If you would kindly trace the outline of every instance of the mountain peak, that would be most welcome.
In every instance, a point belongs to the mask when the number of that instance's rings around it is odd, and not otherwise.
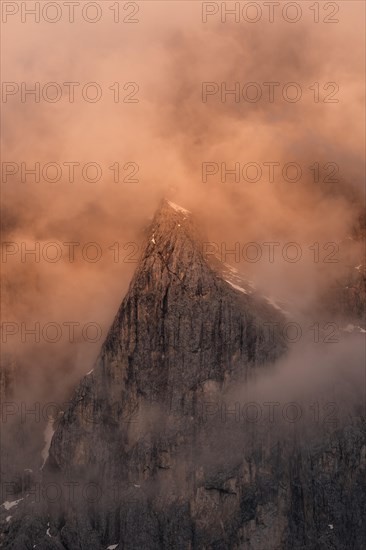
[[[164,198],[153,219],[146,233],[146,241],[144,246],[140,263],[135,274],[135,279],[143,272],[150,271],[150,273],[155,275],[155,278],[160,280],[164,273],[164,264],[168,271],[175,272],[182,270],[186,270],[193,264],[197,267],[202,263],[202,250],[200,233],[196,225],[194,217],[188,210]],[[161,263],[161,270],[157,269]]]
[[[265,326],[269,323],[280,322],[282,317],[276,309],[240,287],[211,266],[204,255],[199,231],[196,227],[194,216],[182,207],[165,200],[157,211],[148,231],[145,247],[127,293],[117,313],[92,374],[82,381],[70,408],[63,418],[51,446],[49,464],[57,465],[61,470],[99,462],[104,453],[113,453],[113,446],[105,444],[103,432],[84,433],[81,439],[78,429],[85,406],[92,411],[102,409],[102,413],[114,426],[122,428],[121,418],[130,410],[142,410],[153,403],[168,415],[182,419],[199,415],[197,402],[204,400],[207,383],[219,387],[233,377],[249,377],[258,365],[273,361],[285,351],[286,347],[281,337],[274,342]],[[129,433],[124,435],[132,441],[125,441],[126,449],[133,443]]]
[[[161,230],[166,231],[171,231],[173,227],[181,227],[182,223],[187,227],[187,222],[192,223],[192,219],[193,217],[191,212],[183,207],[165,198],[162,201],[159,208],[157,209],[153,218],[153,221],[149,228],[149,231],[160,227]]]
[[[193,216],[184,208],[164,199],[147,232],[145,247],[127,293],[116,315],[93,371],[82,380],[67,411],[61,417],[52,440],[44,475],[60,474],[85,479],[92,475],[100,481],[104,489],[133,480],[134,488],[142,489],[143,484],[166,483],[179,478],[180,466],[174,462],[191,447],[203,425],[205,407],[215,393],[241,379],[247,380],[260,365],[271,363],[287,350],[282,337],[272,338],[265,325],[269,323],[279,323],[283,318],[276,309],[240,288],[236,283],[226,281],[222,273],[212,267],[204,256],[200,234]],[[192,493],[190,473],[184,483],[186,496]],[[123,525],[118,537],[125,540],[129,537]],[[151,544],[141,543],[129,547],[151,547]],[[127,505],[122,499],[118,506]],[[184,544],[182,548],[194,547]]]
[[[220,384],[234,370],[239,375],[249,375],[253,367],[275,359],[284,352],[286,346],[281,338],[274,343],[265,327],[266,323],[283,321],[282,315],[249,289],[244,287],[238,276],[226,272],[222,263],[205,257],[201,235],[193,214],[186,209],[164,199],[149,227],[143,252],[127,293],[121,305],[101,351],[101,363],[103,372],[107,363],[112,378],[127,377],[127,385],[133,384],[135,390],[148,401],[169,404],[169,409],[184,415],[192,411],[195,392],[191,388],[199,387],[202,382],[211,379]],[[113,401],[114,390],[109,390],[107,399]],[[95,378],[101,372],[97,365],[94,371]],[[184,412],[180,411],[184,401]]]

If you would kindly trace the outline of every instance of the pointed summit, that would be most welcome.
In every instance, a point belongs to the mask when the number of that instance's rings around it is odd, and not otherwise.
[[[160,236],[171,237],[173,233],[185,234],[187,235],[190,233],[193,238],[199,239],[199,232],[197,228],[193,214],[188,210],[166,199],[163,199],[153,218],[152,222],[146,231],[150,241],[160,235]]]
[[[189,286],[198,284],[198,279],[203,277],[203,270],[208,270],[202,254],[202,242],[200,233],[196,225],[194,217],[189,211],[165,199],[158,209],[147,231],[147,238],[142,250],[141,258],[130,286],[130,292],[137,291],[142,301],[146,292],[157,292],[165,294],[170,288],[181,285],[184,281],[184,291],[187,292]]]
[[[162,237],[166,240],[170,238],[172,241],[175,234],[186,234],[190,233],[192,237],[198,238],[198,232],[191,212],[180,206],[164,198],[154,216],[153,220],[148,229],[147,233],[148,237],[148,241],[153,242],[154,240],[156,245],[157,238]]]

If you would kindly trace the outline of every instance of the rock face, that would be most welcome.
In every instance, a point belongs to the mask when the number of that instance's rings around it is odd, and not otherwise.
[[[165,201],[152,223],[142,257],[126,297],[123,301],[103,346],[95,368],[81,383],[72,407],[64,416],[51,446],[49,465],[62,470],[70,466],[85,466],[100,462],[100,443],[109,428],[119,446],[124,439],[126,448],[136,436],[126,426],[126,420],[133,411],[140,411],[153,404],[160,412],[180,419],[183,425],[193,415],[197,418],[197,400],[201,398],[207,386],[222,386],[234,377],[250,377],[256,366],[276,360],[286,348],[282,340],[273,341],[268,325],[284,320],[276,310],[258,297],[237,289],[222,278],[222,273],[212,268],[204,256],[202,243],[189,213]]]
[[[286,344],[268,328],[284,321],[282,314],[242,283],[214,258],[205,257],[203,243],[190,213],[166,200],[157,213],[148,232],[145,248],[127,294],[116,316],[93,370],[82,380],[68,409],[59,420],[44,471],[43,487],[53,483],[64,489],[58,499],[34,505],[34,495],[25,497],[24,507],[8,525],[4,547],[22,550],[36,545],[37,549],[89,550],[112,549],[235,549],[252,550],[361,548],[364,542],[362,506],[365,502],[366,441],[364,427],[360,420],[329,430],[328,426],[318,426],[316,434],[305,437],[299,426],[291,425],[287,430],[252,421],[229,398],[231,389],[239,384],[245,384],[286,352]]]

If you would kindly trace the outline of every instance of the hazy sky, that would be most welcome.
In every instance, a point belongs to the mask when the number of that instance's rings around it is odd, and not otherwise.
[[[339,274],[339,264],[315,264],[309,246],[318,241],[321,247],[328,242],[338,242],[349,235],[362,200],[364,149],[364,2],[331,2],[340,9],[336,14],[319,2],[319,23],[314,22],[313,2],[298,2],[302,12],[298,23],[284,21],[282,1],[273,23],[268,22],[268,13],[261,1],[262,17],[254,24],[244,20],[221,22],[220,12],[202,21],[202,2],[145,2],[132,3],[120,2],[120,17],[137,19],[137,23],[114,22],[113,2],[98,2],[99,10],[86,12],[90,18],[99,13],[101,20],[93,24],[82,19],[81,4],[75,8],[75,22],[70,24],[65,4],[59,1],[61,20],[53,24],[44,20],[55,16],[52,6],[36,22],[20,11],[7,17],[2,30],[2,77],[9,95],[3,101],[3,161],[15,163],[17,173],[2,179],[4,230],[3,240],[20,248],[1,265],[6,281],[4,320],[29,323],[99,322],[104,335],[126,290],[136,264],[124,262],[141,242],[143,229],[164,195],[196,213],[211,240],[233,249],[234,242],[298,242],[304,252],[302,261],[292,265],[278,256],[273,264],[265,260],[249,265],[242,260],[238,268],[252,277],[269,294],[278,294],[302,306],[312,300],[319,289]],[[101,343],[85,344],[79,334],[80,344],[69,345],[65,336],[57,346],[36,347],[36,361],[45,367],[67,364],[72,372],[86,372]],[[202,162],[216,166],[255,163],[264,171],[259,182],[229,179],[222,183],[219,171],[202,182]],[[42,169],[49,162],[62,166],[61,180],[53,183],[27,175],[21,182],[21,162],[31,169],[37,161]],[[286,163],[297,163],[303,171],[298,182],[284,181],[281,172]],[[46,261],[41,252],[49,242],[58,242],[63,254],[59,262]],[[102,259],[94,263],[81,255],[82,246],[94,241],[102,251]],[[86,163],[97,163],[102,171],[98,182],[86,181],[81,170]],[[34,247],[40,245],[40,262],[28,255],[21,261],[22,246]],[[41,93],[39,103],[31,95],[21,96],[22,87],[33,88],[38,82]],[[21,344],[17,336],[10,341],[33,364],[28,344]],[[334,166],[326,163],[337,163],[339,183],[322,181]],[[268,163],[280,163],[273,183],[267,180]],[[229,90],[239,85],[240,97],[220,95],[225,86]],[[202,84],[206,82],[214,92],[202,102]],[[72,263],[66,243],[79,242]],[[76,162],[74,182],[67,182],[70,162]],[[72,104],[66,82],[78,83]],[[52,81],[62,93],[59,101],[51,102],[57,88],[44,86]],[[263,97],[255,102],[244,99],[259,89]],[[275,82],[273,103],[268,100],[268,82]],[[320,183],[314,183],[314,165],[320,163]],[[120,243],[120,262],[114,262],[116,243]],[[90,102],[96,89],[102,92],[99,102]],[[120,164],[120,182],[114,182],[116,163]],[[300,88],[302,97],[296,102],[290,101]],[[220,2],[211,2],[207,10],[215,11]],[[339,23],[325,23],[326,18],[339,18]],[[95,177],[92,166],[86,179]],[[291,7],[286,16],[295,17]],[[255,12],[244,12],[252,19]],[[51,167],[48,178],[55,177]]]

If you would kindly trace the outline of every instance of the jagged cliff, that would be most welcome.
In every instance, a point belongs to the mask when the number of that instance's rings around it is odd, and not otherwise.
[[[150,228],[143,254],[127,294],[118,312],[93,370],[80,385],[72,407],[61,421],[50,450],[49,467],[64,469],[77,465],[100,463],[100,442],[107,430],[111,430],[119,445],[123,439],[127,448],[136,436],[126,424],[126,417],[133,411],[139,411],[151,404],[165,415],[179,419],[184,430],[186,421],[193,416],[197,418],[197,402],[204,394],[205,386],[215,384],[222,386],[234,377],[248,377],[256,366],[275,360],[285,349],[284,341],[274,341],[265,323],[279,322],[284,319],[274,308],[261,299],[225,281],[218,269],[213,270],[203,252],[202,242],[191,216],[188,212],[165,201],[156,216]],[[121,440],[115,435],[119,432]]]
[[[286,351],[286,343],[267,327],[284,321],[282,314],[237,278],[233,278],[217,259],[206,257],[192,214],[165,200],[150,226],[140,262],[94,367],[77,388],[71,404],[58,421],[45,468],[43,483],[73,486],[72,499],[64,490],[54,502],[41,502],[36,507],[30,495],[25,497],[24,507],[8,525],[4,548],[66,549],[70,550],[129,549],[222,549],[267,550],[314,548],[361,548],[363,540],[363,518],[360,508],[365,502],[366,441],[364,427],[360,419],[333,429],[317,426],[317,432],[309,435],[305,426],[292,425],[286,429],[243,419],[243,411],[233,414],[233,401],[223,399],[239,384],[245,384],[264,368],[269,369]],[[84,491],[94,487],[93,498]]]

